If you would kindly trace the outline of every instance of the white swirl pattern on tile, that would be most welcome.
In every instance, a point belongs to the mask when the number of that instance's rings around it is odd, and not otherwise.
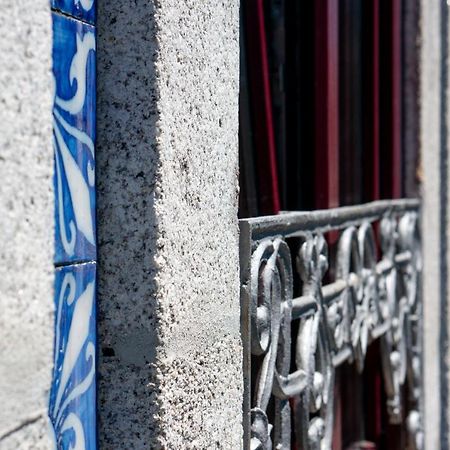
[[[76,46],[77,50],[73,58],[69,73],[71,85],[73,85],[76,80],[77,84],[77,89],[75,95],[70,99],[65,100],[56,95],[55,102],[61,109],[72,114],[77,114],[82,110],[86,96],[86,85],[87,83],[86,70],[88,58],[90,51],[95,51],[96,47],[95,36],[93,32],[88,32],[82,38],[78,33],[76,37]]]
[[[69,256],[73,255],[75,250],[76,232],[74,221],[69,221],[70,237],[67,234],[64,205],[64,195],[62,183],[62,173],[63,169],[61,166],[61,159],[57,150],[57,145],[55,137],[53,137],[53,144],[56,163],[55,168],[57,183],[58,209],[59,230],[61,241],[65,251]]]
[[[58,153],[58,161],[63,163],[58,166],[57,170],[63,169],[66,176],[72,202],[77,228],[86,238],[90,243],[94,245],[95,241],[93,223],[90,206],[90,194],[88,185],[75,159],[72,155],[60,131],[57,123],[54,123],[54,130],[57,145],[54,153]],[[62,156],[60,161],[59,156]],[[64,205],[60,205],[62,208]]]
[[[71,445],[70,449],[84,450],[87,448],[85,440],[85,433],[82,422],[76,410],[69,410],[69,405],[88,390],[92,386],[95,374],[95,346],[91,339],[93,338],[90,328],[91,317],[93,313],[95,293],[95,281],[89,283],[76,299],[77,279],[72,273],[66,272],[62,281],[58,301],[56,314],[57,322],[55,348],[54,382],[58,381],[55,399],[50,408],[50,414],[56,436],[60,436],[66,431],[71,429],[75,435],[75,446]],[[61,339],[61,318],[65,309],[73,304],[74,306],[68,332]],[[84,348],[84,361],[89,368],[87,373],[81,381],[77,380],[73,385],[70,381],[76,367],[82,364],[81,360]],[[62,362],[58,360],[62,357]]]
[[[87,285],[85,290],[77,300],[74,310],[69,332],[67,344],[65,348],[60,381],[53,412],[55,418],[59,409],[60,403],[69,378],[80,354],[83,346],[89,335],[89,322],[92,311],[94,296],[94,283],[92,282]]]
[[[70,450],[86,450],[85,440],[85,436],[83,427],[81,422],[77,415],[73,413],[70,413],[65,420],[62,427],[61,431],[62,433],[68,430],[73,429],[75,436],[75,445],[70,445]]]
[[[76,232],[81,232],[90,244],[95,245],[94,216],[91,210],[91,189],[95,184],[95,169],[93,164],[94,156],[94,144],[92,138],[85,132],[70,124],[58,110],[58,108],[72,115],[78,114],[83,109],[86,98],[87,74],[87,63],[90,52],[96,49],[94,32],[86,32],[83,37],[76,35],[76,51],[71,62],[69,76],[72,87],[76,81],[76,90],[71,99],[62,99],[55,91],[54,110],[54,147],[56,162],[56,174],[57,184],[59,232],[62,245],[69,258],[75,255]],[[87,148],[91,156],[86,163],[85,176],[81,167],[71,152],[62,132],[71,137],[75,138],[81,145],[77,146],[77,150]],[[70,219],[65,209],[66,205],[64,201],[63,174],[67,180],[69,194],[73,209],[74,220]]]
[[[81,4],[82,8],[86,11],[90,11],[92,9],[94,2],[94,0],[76,0],[77,5],[78,4]]]

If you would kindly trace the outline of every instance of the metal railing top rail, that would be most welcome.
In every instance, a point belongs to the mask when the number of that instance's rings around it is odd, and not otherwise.
[[[373,222],[387,215],[400,214],[404,212],[418,210],[421,202],[417,199],[399,199],[395,200],[381,200],[359,205],[320,210],[308,211],[290,212],[284,211],[277,215],[240,219],[241,228],[249,226],[254,240],[263,238],[270,235],[278,235],[286,237],[292,237],[302,235],[313,232],[318,233],[324,233],[333,230],[343,229],[353,225],[358,225],[364,221]]]

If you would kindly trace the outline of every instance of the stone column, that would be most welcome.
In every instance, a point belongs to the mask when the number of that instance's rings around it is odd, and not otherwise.
[[[52,133],[52,87],[51,64],[52,33],[49,0],[0,0],[0,303],[0,446],[1,450],[31,449],[35,450],[51,448],[49,429],[47,423],[47,407],[53,361],[53,204],[53,162]]]
[[[239,71],[238,0],[224,1],[162,0],[158,1],[100,0],[98,10],[98,144],[97,151],[99,276],[98,280],[99,334],[99,382],[100,446],[107,448],[240,448],[242,444],[242,351],[240,333],[238,234],[238,91]]]
[[[447,100],[445,95],[447,82],[446,77],[445,35],[447,26],[442,17],[443,8],[447,8],[444,2],[438,1],[421,0],[420,109],[420,134],[421,164],[420,175],[422,183],[422,234],[424,266],[423,285],[424,328],[423,333],[424,363],[424,410],[425,444],[427,450],[448,449],[448,428],[447,424],[448,398],[447,362],[448,358],[448,329],[447,322],[448,300],[448,240],[447,235],[448,207],[447,200],[448,178],[446,174],[448,157],[446,138],[447,131],[446,114]]]

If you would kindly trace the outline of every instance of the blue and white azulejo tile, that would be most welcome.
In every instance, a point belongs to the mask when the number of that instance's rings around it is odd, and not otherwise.
[[[95,193],[95,111],[96,97],[95,62],[96,40],[94,27],[66,17],[53,12],[53,34],[54,108],[53,112],[54,126],[53,138],[55,157],[55,263],[96,260]]]
[[[78,18],[91,24],[95,24],[96,16],[96,0],[51,0],[51,4],[52,8],[59,10],[67,14]]]
[[[96,282],[96,263],[86,263],[61,267],[56,270],[55,283],[55,336],[53,381],[50,395],[49,414],[54,432],[55,449],[62,450],[76,449],[81,450],[96,450],[96,308],[95,300]]]

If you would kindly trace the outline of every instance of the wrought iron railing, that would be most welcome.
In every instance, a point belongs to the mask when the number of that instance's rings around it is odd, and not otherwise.
[[[333,425],[334,376],[336,367],[346,361],[354,362],[359,371],[363,370],[367,347],[373,340],[380,339],[381,359],[390,422],[406,424],[410,448],[421,449],[423,445],[421,394],[422,390],[421,327],[422,309],[420,299],[421,250],[419,228],[419,202],[415,200],[394,200],[313,212],[291,212],[273,216],[240,220],[242,333],[244,346],[244,449],[289,449],[295,439],[297,449],[331,449]],[[408,398],[402,399],[405,383],[408,387]],[[298,295],[293,295],[294,285]]]

